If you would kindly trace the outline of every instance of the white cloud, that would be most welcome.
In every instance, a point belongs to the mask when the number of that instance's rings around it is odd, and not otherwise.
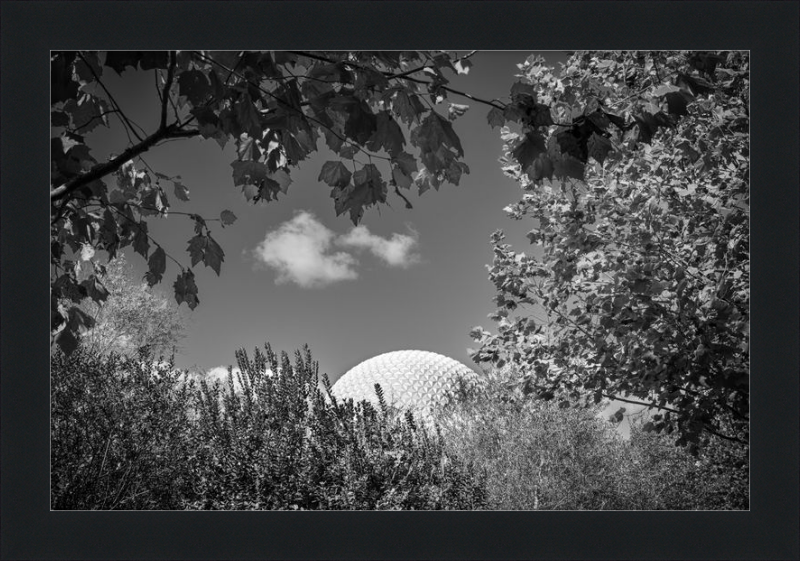
[[[312,214],[303,211],[268,234],[254,251],[257,260],[278,272],[277,283],[293,282],[304,288],[322,287],[338,281],[354,279],[358,276],[354,268],[356,261],[353,256],[345,252],[328,253],[335,234],[318,221]]]
[[[383,238],[370,232],[365,226],[354,227],[348,234],[338,236],[317,220],[314,215],[306,211],[302,211],[267,234],[264,240],[253,251],[257,262],[275,270],[277,274],[276,284],[293,282],[304,288],[324,287],[335,282],[359,278],[356,269],[358,261],[350,252],[333,250],[334,246],[368,251],[392,267],[407,267],[420,259],[413,251],[417,244],[417,235],[394,234],[389,238]]]
[[[417,243],[417,236],[413,236],[395,233],[388,240],[370,232],[366,226],[361,225],[352,229],[349,233],[338,238],[336,243],[340,246],[366,249],[391,266],[401,267],[405,268],[418,261],[418,256],[412,252]]]

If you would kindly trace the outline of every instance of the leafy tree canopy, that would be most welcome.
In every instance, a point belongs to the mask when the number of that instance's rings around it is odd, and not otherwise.
[[[524,373],[518,383],[526,393],[548,399],[567,391],[563,406],[581,400],[625,399],[658,409],[644,429],[679,433],[678,444],[696,448],[704,431],[745,443],[749,409],[749,60],[747,52],[574,52],[559,76],[539,58],[529,58],[521,67],[523,82],[516,90],[548,107],[553,120],[571,123],[560,126],[536,115],[523,120],[520,130],[501,129],[506,148],[504,172],[519,181],[525,191],[520,202],[505,209],[512,218],[533,220],[528,239],[539,248],[533,255],[513,251],[500,230],[493,235],[495,260],[489,271],[495,288],[497,335],[476,327],[471,334],[482,346],[473,354],[475,361],[514,365]],[[489,120],[500,126],[507,114],[491,111]]]
[[[200,301],[192,267],[201,263],[220,274],[225,254],[209,230],[211,220],[230,227],[237,217],[225,209],[215,218],[184,212],[195,230],[187,245],[191,266],[172,256],[149,234],[147,219],[167,216],[171,197],[188,202],[191,190],[177,178],[139,165],[137,158],[167,140],[196,137],[236,146],[236,158],[231,164],[233,182],[252,203],[273,201],[289,190],[292,169],[318,149],[320,140],[339,158],[323,164],[318,180],[327,184],[338,216],[345,213],[358,225],[366,208],[386,203],[390,188],[411,207],[401,190],[416,188],[421,193],[447,182],[457,184],[469,169],[462,159],[464,151],[451,123],[468,108],[445,100],[457,92],[448,86],[448,75],[470,71],[469,54],[460,58],[444,52],[137,52],[54,52],[51,57],[51,240],[51,309],[58,342],[67,352],[75,347],[80,331],[93,326],[93,318],[76,307],[85,297],[101,303],[107,295],[96,275],[79,281],[76,269],[81,251],[103,251],[112,259],[120,249],[130,246],[148,262],[147,281],[151,286],[163,280],[168,257],[181,269],[173,285],[176,301],[194,309]],[[120,74],[133,71],[154,72],[160,101],[160,125],[149,134],[134,127],[102,80],[108,71]],[[131,141],[123,152],[99,163],[90,149],[91,131],[114,123],[124,127]],[[66,299],[75,305],[58,307]],[[501,108],[503,104],[477,100]]]

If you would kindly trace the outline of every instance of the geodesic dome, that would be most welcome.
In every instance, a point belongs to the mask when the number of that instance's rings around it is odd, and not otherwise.
[[[364,361],[352,368],[336,381],[331,390],[333,395],[338,399],[366,400],[378,407],[375,383],[380,384],[387,404],[401,408],[410,408],[426,416],[434,407],[444,404],[447,400],[448,393],[458,388],[459,377],[468,383],[477,381],[478,376],[473,370],[456,360],[434,352],[418,350],[401,350],[382,354]]]

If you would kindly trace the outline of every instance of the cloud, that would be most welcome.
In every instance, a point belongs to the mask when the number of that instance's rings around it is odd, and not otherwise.
[[[355,227],[347,234],[338,236],[318,221],[314,215],[306,211],[301,211],[290,220],[280,225],[274,230],[267,233],[265,238],[253,251],[256,261],[277,272],[276,284],[292,282],[304,288],[319,288],[341,281],[357,279],[358,275],[356,268],[358,261],[352,253],[345,251],[335,251],[334,247],[368,251],[392,267],[407,267],[420,260],[413,250],[417,244],[417,235],[393,234],[389,239],[370,233],[366,226]]]
[[[322,287],[338,281],[355,279],[358,275],[354,268],[357,262],[353,256],[345,252],[328,253],[335,234],[323,225],[310,213],[303,211],[268,234],[254,251],[257,260],[267,266],[276,270],[278,274],[276,280],[278,284],[293,282],[304,288]]]
[[[370,233],[367,227],[362,225],[354,228],[347,234],[338,238],[336,242],[338,245],[369,250],[373,254],[391,266],[405,268],[418,261],[418,256],[412,252],[417,243],[416,235],[412,236],[394,233],[389,240],[374,234]]]

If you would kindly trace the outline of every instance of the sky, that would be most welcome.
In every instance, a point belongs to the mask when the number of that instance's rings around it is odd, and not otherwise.
[[[235,363],[234,351],[243,347],[250,353],[268,341],[274,349],[292,352],[307,343],[322,372],[333,381],[359,362],[385,352],[403,349],[429,350],[452,357],[477,370],[467,350],[476,346],[467,333],[477,324],[492,330],[493,290],[486,267],[493,260],[489,234],[501,228],[520,251],[527,246],[527,225],[507,218],[502,208],[520,199],[519,184],[503,175],[498,159],[502,154],[501,130],[487,125],[488,106],[451,94],[448,101],[471,106],[453,126],[461,140],[470,174],[463,176],[459,186],[447,184],[418,196],[413,189],[406,193],[414,209],[406,209],[403,201],[390,192],[390,207],[370,208],[357,228],[345,213],[337,218],[328,186],[317,180],[323,162],[334,158],[320,140],[319,151],[291,172],[293,181],[288,192],[277,201],[255,206],[245,201],[240,188],[233,186],[230,163],[235,159],[232,142],[223,151],[214,140],[183,139],[159,145],[142,156],[152,169],[170,176],[178,175],[190,192],[190,202],[183,202],[168,191],[172,211],[195,213],[214,218],[224,209],[234,212],[238,221],[224,229],[212,222],[212,234],[226,253],[220,276],[201,264],[194,267],[201,305],[191,312],[183,305],[189,325],[176,362],[178,367],[202,371]],[[450,75],[450,86],[483,99],[502,99],[516,80],[517,67],[531,52],[477,52],[468,75]],[[159,113],[152,72],[127,70],[120,78],[112,69],[104,68],[103,80],[130,119],[149,133],[157,128]],[[149,230],[171,256],[188,265],[187,242],[194,234],[191,219],[175,213],[165,219],[150,219]],[[119,152],[129,143],[121,127],[113,121],[110,130],[99,126],[88,140],[97,159]],[[178,268],[170,261],[160,289],[170,296]],[[126,250],[126,258],[143,275],[147,265],[141,257]],[[541,53],[554,65],[567,58],[562,52]]]

